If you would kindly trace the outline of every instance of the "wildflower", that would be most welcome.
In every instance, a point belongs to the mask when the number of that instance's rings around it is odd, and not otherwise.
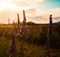
[[[15,45],[15,38],[13,33],[11,29],[12,39],[12,41],[10,49],[10,53],[9,57],[12,57],[14,53]]]
[[[50,21],[48,31],[47,37],[46,48],[45,52],[46,50],[45,54],[46,53],[48,57],[50,57],[50,53],[49,46],[50,39],[52,35],[52,15],[50,15]]]

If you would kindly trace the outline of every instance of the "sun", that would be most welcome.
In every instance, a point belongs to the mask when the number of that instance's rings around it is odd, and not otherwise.
[[[0,3],[0,11],[3,11],[5,9],[12,9],[12,10],[16,8],[13,3],[12,3],[9,1],[3,1],[1,2]]]
[[[23,7],[15,5],[12,1],[8,1],[6,0],[1,2],[0,3],[0,11],[2,11],[6,9],[18,11],[22,10],[28,7]]]

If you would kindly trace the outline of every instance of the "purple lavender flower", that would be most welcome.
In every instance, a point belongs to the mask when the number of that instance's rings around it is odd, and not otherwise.
[[[24,32],[24,28],[21,28],[18,34],[17,35],[17,36],[21,36]]]

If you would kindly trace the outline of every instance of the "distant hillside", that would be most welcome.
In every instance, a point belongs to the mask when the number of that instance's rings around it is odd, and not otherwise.
[[[56,22],[55,24],[59,24],[60,26],[60,22]]]
[[[60,22],[55,22],[57,23],[53,23],[53,24],[60,25]]]
[[[38,24],[31,21],[29,22],[27,22],[26,25],[31,26],[29,25],[36,26],[49,26],[49,23],[43,24],[38,23],[40,24]],[[0,28],[2,26],[10,26],[8,25],[13,26],[15,24],[17,27],[17,23],[14,23],[10,24],[0,24]],[[53,25],[60,26],[60,22],[56,22],[54,23],[53,24]],[[22,25],[22,22],[19,24]]]

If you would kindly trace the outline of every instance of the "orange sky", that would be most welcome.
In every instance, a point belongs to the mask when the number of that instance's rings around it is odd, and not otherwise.
[[[0,23],[8,23],[8,18],[10,18],[10,22],[13,22],[13,20],[17,21],[17,13],[19,13],[20,14],[20,21],[22,21],[23,20],[22,11],[24,9],[26,11],[26,18],[27,18],[27,21],[32,21],[37,23],[48,23],[49,22],[48,18],[49,18],[49,16],[51,14],[53,15],[53,18],[55,18],[54,20],[54,22],[56,22],[56,20],[57,20],[57,22],[60,21],[60,7],[54,7],[54,8],[51,6],[52,8],[48,8],[48,7],[44,6],[45,3],[47,4],[46,2],[48,2],[46,0],[0,0]],[[56,19],[57,17],[58,19]],[[59,18],[58,18],[59,17]]]

